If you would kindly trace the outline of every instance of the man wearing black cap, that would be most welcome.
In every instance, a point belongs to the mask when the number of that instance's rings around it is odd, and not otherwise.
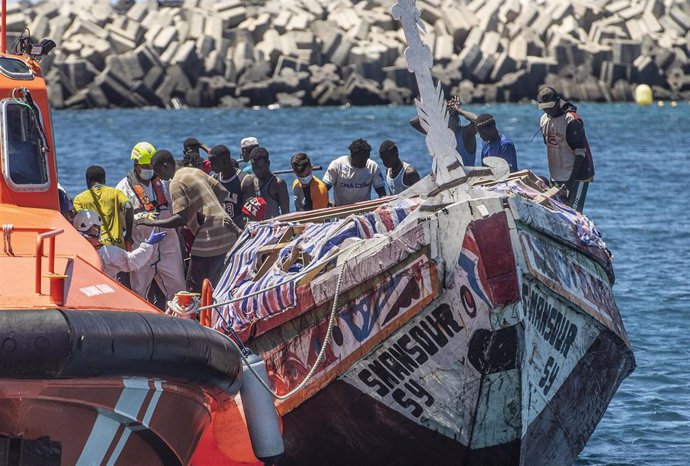
[[[556,90],[550,87],[542,87],[539,92],[537,97],[539,108],[545,111],[541,118],[540,125],[544,141],[546,145],[550,176],[554,185],[563,186],[566,190],[567,204],[582,213],[589,184],[592,180],[594,175],[594,168],[592,156],[585,133],[583,122],[581,118],[576,112],[576,107],[560,98]]]
[[[390,140],[386,140],[380,145],[379,152],[383,164],[386,168],[385,182],[389,194],[398,194],[420,180],[419,174],[413,166],[401,160],[399,156],[399,152],[396,143]]]
[[[518,170],[516,151],[515,147],[511,139],[504,135],[499,133],[493,115],[487,113],[478,115],[475,121],[475,126],[480,137],[484,142],[482,149],[481,156],[482,161],[486,157],[499,157],[503,159],[508,163],[511,173]]]

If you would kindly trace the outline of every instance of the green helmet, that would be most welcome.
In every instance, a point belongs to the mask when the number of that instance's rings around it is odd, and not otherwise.
[[[155,155],[156,151],[155,147],[151,144],[147,142],[138,142],[133,148],[131,152],[131,159],[135,161],[136,163],[141,165],[150,164],[153,156]]]

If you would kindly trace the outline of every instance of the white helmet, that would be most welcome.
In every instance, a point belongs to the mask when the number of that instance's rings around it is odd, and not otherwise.
[[[85,233],[95,225],[100,226],[102,225],[102,221],[99,215],[95,211],[89,210],[79,210],[76,214],[73,220],[73,224],[76,229],[81,232]]]

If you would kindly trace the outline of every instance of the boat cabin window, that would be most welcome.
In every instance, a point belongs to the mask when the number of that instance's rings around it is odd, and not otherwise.
[[[34,77],[32,72],[28,65],[24,61],[13,58],[5,57],[0,57],[0,73],[12,79],[23,80],[30,80]]]
[[[2,102],[2,159],[3,173],[9,185],[14,189],[20,191],[34,191],[47,189],[49,181],[46,155],[42,149],[41,135],[32,110],[29,106],[23,103],[7,99]]]

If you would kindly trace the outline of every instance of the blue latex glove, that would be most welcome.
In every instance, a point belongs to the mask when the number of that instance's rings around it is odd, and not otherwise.
[[[165,232],[156,232],[154,228],[149,236],[145,241],[147,243],[153,245],[163,240],[163,238],[168,234]]]

